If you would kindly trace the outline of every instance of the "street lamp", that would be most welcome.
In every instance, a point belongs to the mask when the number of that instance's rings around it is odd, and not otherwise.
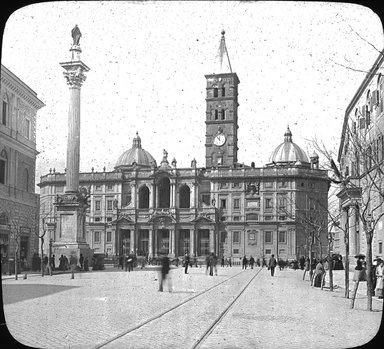
[[[50,238],[49,243],[49,268],[50,276],[52,276],[52,250],[53,240],[54,239]]]

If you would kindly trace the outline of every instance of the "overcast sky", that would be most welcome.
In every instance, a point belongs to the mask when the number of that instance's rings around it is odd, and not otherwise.
[[[44,175],[52,168],[62,172],[66,165],[66,146],[69,93],[60,63],[70,59],[71,31],[76,23],[82,32],[81,45],[81,59],[90,69],[81,91],[81,171],[102,171],[104,166],[111,171],[121,153],[130,148],[137,130],[142,140],[142,147],[153,155],[159,165],[164,149],[168,151],[170,163],[175,156],[179,167],[189,167],[192,159],[196,158],[198,166],[205,166],[205,112],[206,74],[212,73],[220,42],[221,30],[225,29],[226,43],[233,71],[240,77],[239,100],[238,160],[248,165],[253,161],[260,167],[266,164],[272,151],[281,143],[288,123],[293,134],[293,141],[309,153],[314,152],[310,140],[317,138],[337,152],[345,110],[366,74],[355,70],[368,71],[383,48],[383,33],[381,19],[369,8],[358,5],[338,3],[267,2],[50,2],[31,5],[18,10],[10,16],[4,31],[1,63],[32,88],[46,105],[38,113],[37,136],[37,176]]]

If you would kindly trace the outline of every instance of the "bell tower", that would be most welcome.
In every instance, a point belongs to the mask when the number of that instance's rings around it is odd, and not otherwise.
[[[227,50],[225,43],[225,33],[223,30],[219,50],[219,63],[215,68],[215,73],[209,75],[205,75],[207,81],[206,108],[206,168],[219,166],[228,167],[234,165],[238,161],[237,157],[238,145],[237,135],[238,125],[238,85],[240,82],[236,73],[233,73],[231,67]]]

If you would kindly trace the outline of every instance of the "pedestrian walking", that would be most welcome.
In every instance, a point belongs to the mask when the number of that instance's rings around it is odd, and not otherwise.
[[[376,287],[375,294],[379,299],[383,299],[383,277],[384,265],[384,261],[380,259],[380,260],[377,261],[376,274],[376,279],[377,279],[376,283]]]
[[[133,250],[132,250],[130,254],[127,257],[126,270],[126,272],[128,268],[128,272],[133,271],[133,265],[135,257]]]
[[[167,256],[163,256],[161,259],[161,269],[159,275],[159,292],[163,292],[164,288],[164,285],[165,281],[167,278],[168,277],[169,282],[169,291],[170,293],[172,289],[170,283],[170,279],[168,276],[169,273],[170,267],[170,262],[168,257]]]
[[[248,261],[245,255],[244,256],[242,262],[242,269],[247,269],[247,265]]]
[[[251,256],[249,262],[249,263],[251,267],[252,270],[253,268],[253,266],[255,262],[255,258],[254,260],[253,256]]]
[[[215,252],[211,252],[210,256],[209,257],[209,271],[210,269],[209,275],[212,276],[213,276],[214,271],[216,276],[217,276],[217,256],[213,253]]]
[[[190,257],[188,251],[186,251],[184,261],[184,266],[185,268],[184,273],[187,274],[188,274],[188,267],[190,263]]]
[[[55,255],[53,254],[51,258],[51,267],[54,272],[55,269]]]
[[[79,263],[80,261],[80,267],[82,271],[83,269],[84,258],[82,254],[80,254]]]
[[[353,309],[357,291],[359,286],[359,283],[363,281],[367,281],[367,277],[365,265],[365,255],[361,254],[359,254],[354,257],[357,259],[353,277],[354,285],[352,292],[350,307],[352,309]]]
[[[210,255],[207,255],[206,258],[206,276],[208,273],[209,268],[210,270]]]
[[[262,267],[267,266],[267,264],[265,258],[263,258],[262,261]]]
[[[274,276],[275,268],[277,264],[277,262],[275,258],[274,259],[274,255],[273,253],[270,259],[269,258],[268,266],[268,270],[272,271],[271,272],[271,276]]]
[[[84,264],[84,271],[89,271],[89,261],[88,257],[85,257]]]
[[[225,265],[225,259],[223,255],[221,258],[221,267],[224,267]]]

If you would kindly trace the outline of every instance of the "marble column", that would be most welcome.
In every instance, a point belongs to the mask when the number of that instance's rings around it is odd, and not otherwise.
[[[152,258],[153,256],[153,229],[149,229],[149,234],[148,247],[149,257]]]
[[[79,176],[80,154],[80,93],[81,87],[86,78],[83,72],[88,72],[89,68],[80,60],[80,54],[81,50],[78,45],[71,46],[72,58],[77,60],[72,60],[69,62],[64,62],[59,64],[65,69],[64,76],[69,87],[69,100],[68,123],[67,155],[66,164],[67,168],[66,175],[66,193],[74,193],[79,191]]]
[[[136,252],[135,249],[135,231],[136,230],[132,229],[130,231],[130,251],[127,253],[131,253],[131,251]]]
[[[209,229],[209,249],[210,251],[208,252],[214,252],[214,231],[213,229]]]
[[[174,257],[175,253],[175,231],[174,229],[170,229],[169,231],[170,237],[169,250],[169,254],[170,252],[171,257]]]
[[[151,182],[151,184],[149,184],[149,189],[150,193],[149,194],[149,208],[151,209],[155,206],[153,205],[154,203],[154,186]]]
[[[190,230],[190,255],[194,256],[196,254],[194,240],[195,242],[195,235],[197,232],[197,230],[191,229]],[[185,252],[184,250],[183,253]]]

